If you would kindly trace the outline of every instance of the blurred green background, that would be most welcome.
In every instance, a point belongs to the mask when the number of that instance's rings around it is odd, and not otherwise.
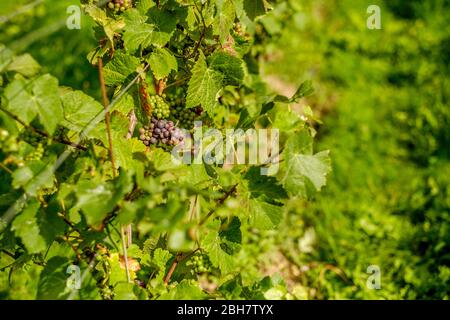
[[[276,1],[275,10],[261,20],[258,33],[267,43],[259,47],[261,67],[267,81],[275,91],[290,94],[304,79],[312,79],[316,93],[296,107],[300,110],[308,104],[323,124],[317,124],[318,137],[317,150],[330,149],[333,163],[333,172],[324,191],[311,201],[293,201],[284,219],[281,231],[269,232],[246,240],[260,242],[264,255],[242,257],[249,273],[278,274],[289,290],[289,297],[299,299],[449,299],[450,289],[450,71],[450,0],[413,1],[399,0],[288,0]],[[34,1],[17,0],[0,2],[0,16],[8,17],[8,21],[0,19],[0,43],[5,43],[17,52],[28,52],[48,71],[60,79],[60,83],[99,97],[96,70],[89,65],[85,55],[95,46],[90,21],[82,19],[82,30],[69,30],[59,23],[67,17],[66,8],[77,0],[45,1],[15,16],[13,12]],[[0,298],[29,298],[33,296],[24,286],[32,287],[33,269],[23,269],[12,279],[0,272]],[[366,25],[368,6],[376,4],[381,8],[381,30],[369,30]],[[380,268],[381,289],[373,290],[366,285],[370,275],[366,268],[374,264]]]

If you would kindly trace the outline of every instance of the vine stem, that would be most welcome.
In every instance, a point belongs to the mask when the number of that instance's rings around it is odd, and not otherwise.
[[[178,264],[185,259],[189,258],[191,255],[195,253],[198,249],[197,249],[192,252],[192,253],[185,256],[181,252],[177,254],[166,276],[164,280],[164,284],[167,286]],[[196,194],[194,201],[191,201],[191,204],[192,208],[190,208],[189,220],[192,220],[193,216],[193,213],[197,205],[197,198],[198,196]]]
[[[110,113],[108,109],[109,104],[109,100],[107,94],[103,71],[103,61],[102,57],[98,57],[98,67],[99,79],[101,88],[103,103],[105,110],[105,122],[106,126],[109,145],[109,154],[112,167],[112,174],[114,179],[116,175],[116,169],[114,156],[113,149],[113,143],[111,131],[110,117]],[[122,247],[125,265],[127,280],[130,284],[131,280],[129,269],[127,250],[127,243],[129,244],[131,237],[129,233],[131,226],[121,226],[121,233]],[[128,235],[128,241],[126,241],[126,232]]]
[[[174,86],[181,84],[189,80],[190,78],[191,77],[186,77],[188,78],[185,78],[178,80],[166,85],[166,89],[171,87]]]
[[[2,163],[0,161],[0,168],[1,168],[10,174],[13,174],[13,171],[12,171]]]
[[[204,17],[203,16],[202,9],[199,9],[197,4],[194,0],[194,4],[196,8],[199,13],[203,27],[198,42],[197,42],[191,55],[189,58],[195,57],[200,47],[202,41],[205,36],[207,28]]]
[[[182,253],[178,253],[175,258],[164,280],[164,284],[167,286],[177,266],[183,259],[183,255]]]
[[[121,232],[122,246],[123,254],[124,258],[127,280],[130,284],[131,281],[129,269],[128,259],[127,250],[127,244],[125,238],[125,226],[122,226],[121,228]]]
[[[116,175],[116,169],[113,151],[113,144],[111,131],[110,118],[110,113],[107,109],[109,102],[107,95],[106,87],[104,78],[103,69],[103,61],[102,57],[98,57],[98,67],[99,79],[101,88],[103,103],[105,110],[105,122],[106,126],[109,145],[109,152],[110,160],[112,165],[112,169],[113,177],[117,176]]]
[[[67,145],[83,151],[87,151],[87,147],[84,146],[73,142],[68,140],[57,138],[50,137],[50,135],[44,131],[41,130],[33,127],[33,126],[27,124],[9,111],[5,109],[2,107],[0,107],[0,110],[7,114],[10,117],[20,124],[24,127],[31,130],[37,134],[38,134],[48,139],[51,139],[59,143]]]
[[[189,258],[201,249],[199,247],[188,254],[184,255],[183,253],[178,253],[175,258],[164,280],[164,284],[167,286],[178,264],[183,261]]]
[[[218,205],[217,207],[208,212],[208,214],[200,221],[199,226],[200,226],[204,225],[209,218],[214,214],[218,206],[221,205],[235,192],[238,185],[236,184],[228,191],[218,200]]]
[[[133,109],[128,115],[129,119],[129,124],[128,131],[126,137],[128,140],[132,138],[137,124],[138,119],[137,118]],[[129,224],[125,226],[126,232],[125,232],[127,240],[127,247],[130,247],[132,243],[132,226],[133,225]]]

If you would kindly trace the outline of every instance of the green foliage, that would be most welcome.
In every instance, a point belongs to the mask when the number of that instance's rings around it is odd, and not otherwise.
[[[449,152],[448,63],[447,54],[449,9],[446,1],[387,1],[376,3],[368,1],[340,1],[325,6],[310,0],[296,7],[296,1],[287,1],[262,19],[263,28],[260,32],[279,35],[272,46],[262,48],[266,54],[278,57],[264,65],[266,72],[288,83],[297,83],[314,64],[314,82],[317,94],[308,99],[314,110],[320,114],[325,125],[318,130],[320,148],[331,149],[333,169],[326,188],[312,205],[296,200],[279,228],[289,235],[280,236],[276,246],[297,266],[303,270],[297,292],[299,297],[317,299],[449,299],[448,259],[450,215],[448,184]],[[382,30],[366,30],[366,8],[374,3],[381,6]],[[366,270],[371,265],[379,265],[381,273],[381,290],[371,290],[366,283],[370,274]],[[291,225],[298,225],[297,231],[292,230]],[[321,12],[317,17],[311,12]]]
[[[210,68],[205,61],[205,57],[201,54],[192,71],[193,75],[189,83],[186,105],[187,108],[193,108],[202,105],[208,113],[213,115],[213,111],[218,101],[218,94],[222,87],[223,75],[219,72]]]
[[[288,292],[283,280],[267,278],[260,270],[250,272],[245,279],[238,277],[249,260],[262,257],[250,239],[256,234],[276,230],[282,220],[291,196],[305,200],[321,189],[329,172],[328,152],[314,153],[312,149],[314,129],[291,110],[291,105],[311,92],[307,81],[292,98],[276,94],[264,85],[257,64],[259,50],[251,51],[259,21],[269,8],[267,1],[134,1],[121,8],[111,4],[102,7],[95,0],[83,0],[82,7],[92,26],[97,46],[76,55],[69,54],[73,59],[87,61],[101,74],[88,79],[100,79],[100,89],[92,97],[84,88],[60,86],[59,81],[48,73],[48,66],[9,43],[0,47],[0,122],[1,126],[0,245],[0,292],[5,298],[70,299],[168,299],[259,298],[282,297]],[[179,125],[193,130],[193,120],[202,120],[201,132],[214,128],[222,135],[236,126],[241,114],[246,128],[280,130],[281,175],[269,170],[271,164],[175,163],[170,152],[183,141]],[[66,284],[77,266],[81,272],[81,288],[75,291]],[[102,101],[110,101],[110,106],[101,106],[99,91],[106,95]],[[14,288],[16,281],[24,286],[26,293]],[[24,277],[20,270],[26,268],[33,277]],[[4,280],[10,272],[11,288]],[[267,168],[271,176],[260,175]],[[158,136],[157,144],[151,141]]]

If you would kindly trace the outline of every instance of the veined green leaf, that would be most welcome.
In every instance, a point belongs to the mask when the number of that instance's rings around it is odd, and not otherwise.
[[[152,53],[148,59],[148,61],[155,77],[155,78],[159,80],[169,76],[170,72],[174,70],[174,71],[178,71],[178,66],[176,58],[173,55],[168,49],[163,48],[161,49],[157,49]]]
[[[236,15],[235,5],[232,0],[216,0],[216,6],[217,10],[213,25],[214,34],[219,36],[220,42],[223,43],[225,42],[230,34],[230,30],[232,29]]]
[[[201,54],[192,71],[192,77],[189,84],[186,107],[189,108],[200,106],[204,107],[209,114],[212,115],[214,108],[217,104],[218,94],[222,87],[223,75],[219,72],[208,67],[204,56]]]
[[[7,68],[7,71],[14,71],[19,73],[27,77],[33,76],[34,75],[38,72],[41,67],[40,66],[32,56],[28,54],[24,54],[14,58]]]
[[[249,204],[250,222],[252,226],[260,229],[267,230],[273,229],[278,226],[282,218],[282,207],[270,204],[259,199],[250,199]]]
[[[37,214],[40,208],[40,204],[37,200],[33,199],[28,204],[25,208],[14,220],[12,225],[12,229],[15,233],[22,241],[25,247],[30,254],[34,254],[42,252],[46,249],[47,245],[46,241],[42,236],[39,229]]]
[[[90,180],[83,180],[78,182],[77,187],[77,207],[81,209],[86,218],[87,223],[92,226],[97,227],[103,220],[114,208],[124,195],[131,191],[132,186],[129,175],[125,171],[121,171],[119,176],[112,182],[104,183],[100,183]]]
[[[61,94],[61,98],[63,106],[64,120],[62,121],[62,125],[69,129],[79,133],[84,130],[87,126],[103,109],[102,105],[91,97],[80,91],[67,91]],[[98,133],[104,126],[103,124],[99,124],[88,133],[88,137],[99,137]]]
[[[110,85],[122,84],[129,76],[135,72],[140,62],[138,58],[122,53],[117,53],[114,57],[114,59],[106,64],[104,68],[104,76],[106,85],[112,86]]]
[[[331,170],[330,160],[328,151],[323,151],[316,154],[303,154],[299,152],[308,150],[308,144],[304,146],[304,137],[301,135],[293,135],[287,142],[287,144],[283,154],[285,160],[282,164],[278,176],[279,180],[290,195],[306,198],[311,194],[320,190],[326,183],[326,176]]]
[[[38,115],[40,122],[50,135],[55,131],[57,125],[63,118],[61,103],[58,93],[58,83],[57,79],[47,74],[46,74],[34,80],[28,81],[18,79],[9,84],[5,91],[5,96],[8,100],[7,109],[23,121],[28,124]]]
[[[260,16],[264,15],[266,12],[265,6],[263,0],[244,0],[244,9],[247,14],[248,17],[253,20]]]
[[[238,86],[242,84],[245,76],[244,61],[227,53],[218,51],[211,55],[208,60],[210,68],[214,70],[218,71],[223,74],[224,78],[224,85],[231,85]]]

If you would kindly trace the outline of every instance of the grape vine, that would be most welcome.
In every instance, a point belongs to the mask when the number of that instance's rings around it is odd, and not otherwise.
[[[96,24],[95,33],[98,46],[87,54],[88,61],[98,69],[103,104],[81,91],[59,86],[57,78],[43,72],[31,56],[16,56],[7,47],[1,47],[0,75],[4,80],[1,85],[0,175],[5,184],[1,189],[1,211],[14,213],[0,216],[0,244],[10,260],[12,273],[20,263],[39,267],[38,298],[100,298],[105,299],[208,298],[210,293],[201,287],[200,277],[206,275],[218,289],[211,297],[221,296],[227,278],[239,282],[237,275],[246,271],[246,262],[240,258],[246,255],[249,233],[276,229],[292,199],[307,199],[324,186],[330,165],[327,151],[313,153],[314,131],[310,123],[288,107],[312,92],[310,83],[305,81],[291,98],[277,95],[266,86],[258,68],[258,60],[264,40],[259,19],[275,6],[264,0],[212,1],[186,0],[110,0],[103,6],[96,0],[82,0],[83,10]],[[227,129],[279,130],[280,155],[274,148],[260,163],[225,163],[214,151],[217,162],[181,163],[172,160],[171,150],[185,142],[186,134],[193,136],[195,120],[200,123],[200,133],[214,129],[225,141]],[[86,270],[88,275],[77,292],[70,292],[62,275],[71,264]],[[266,280],[261,275],[250,278],[252,297],[262,297],[270,288],[258,285]],[[90,130],[85,130],[99,114],[105,118]],[[201,154],[211,146],[203,141],[196,154]],[[10,140],[18,145],[13,148],[4,147]],[[18,199],[27,199],[18,206]],[[264,168],[271,176],[262,174]]]

